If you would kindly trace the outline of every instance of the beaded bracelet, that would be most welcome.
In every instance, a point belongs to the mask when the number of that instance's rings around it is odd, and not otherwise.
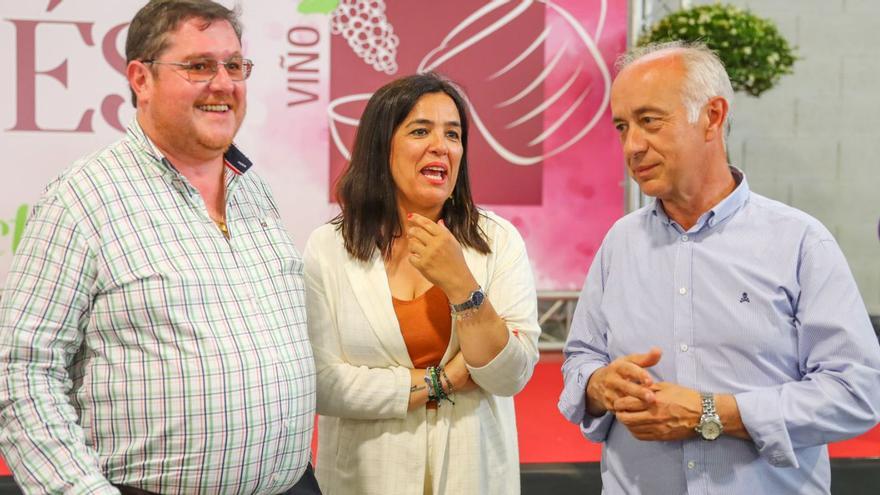
[[[445,395],[445,399],[454,405],[456,404],[448,396],[453,394],[453,385],[451,381],[446,373],[445,369],[441,367],[440,370],[441,373],[446,382],[448,390]]]
[[[433,381],[434,383],[433,373],[434,367],[429,366],[426,370],[424,380],[427,386],[428,401],[439,401],[439,397],[436,395],[436,391]]]
[[[438,405],[443,400],[447,398],[440,381],[440,366],[436,367],[431,367],[432,383],[434,387],[435,391],[435,396],[437,399]]]
[[[479,310],[479,308],[470,308],[465,310],[457,312],[453,312],[452,315],[455,321],[460,321],[469,319],[475,315]]]
[[[427,386],[428,394],[428,402],[435,401],[439,407],[441,401],[445,400],[454,405],[456,403],[449,398],[449,394],[453,392],[452,383],[442,366],[433,367],[429,366],[426,370],[424,380]],[[448,393],[443,387],[441,376],[445,379],[447,383]]]

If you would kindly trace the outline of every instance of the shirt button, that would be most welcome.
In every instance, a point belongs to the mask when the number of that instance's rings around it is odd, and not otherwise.
[[[689,240],[689,236],[685,234],[681,236],[681,240],[684,242],[687,242]]]
[[[679,290],[679,294],[684,295],[688,294],[687,293],[687,288],[685,287],[681,287]]]
[[[696,467],[696,463],[693,461],[688,461],[687,465],[688,469],[693,469]]]
[[[681,352],[687,352],[689,348],[690,347],[686,344],[681,344],[680,347]]]

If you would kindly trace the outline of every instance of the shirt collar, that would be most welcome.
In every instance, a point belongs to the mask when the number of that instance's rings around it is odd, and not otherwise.
[[[178,173],[178,172],[150,138],[146,134],[135,116],[127,129],[127,135],[130,140],[136,143],[152,157],[156,163],[164,165],[168,170]],[[253,163],[232,143],[224,154],[224,162],[226,170],[230,171],[235,175],[241,175],[245,173],[252,167]]]
[[[748,198],[750,190],[745,176],[743,172],[734,166],[730,166],[731,172],[737,185],[734,190],[707,213],[712,213],[709,218],[704,214],[703,216],[710,220],[709,225],[710,227],[723,221],[730,217],[744,205]]]
[[[135,116],[129,124],[126,132],[128,139],[136,144],[155,160],[156,162],[164,164],[167,166],[171,165],[167,161],[162,153],[147,136],[140,124]]]
[[[695,232],[707,227],[711,227],[723,221],[731,216],[743,206],[747,200],[750,192],[747,180],[744,173],[739,169],[731,165],[729,167],[735,181],[736,185],[735,189],[727,196],[712,208],[700,216],[697,222],[691,230]],[[651,210],[654,216],[660,219],[667,226],[673,223],[666,213],[662,205],[662,201],[655,199]]]

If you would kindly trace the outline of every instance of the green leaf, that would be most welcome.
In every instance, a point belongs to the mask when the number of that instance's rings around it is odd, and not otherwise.
[[[658,22],[640,37],[638,45],[677,40],[704,42],[710,49],[717,52],[728,72],[734,89],[756,96],[774,86],[784,74],[791,74],[794,62],[798,60],[787,40],[781,35],[773,22],[756,16],[750,11],[720,4],[705,5],[673,12]]]
[[[338,7],[339,0],[302,0],[298,7],[298,12],[305,14],[317,13],[324,14],[329,14]]]

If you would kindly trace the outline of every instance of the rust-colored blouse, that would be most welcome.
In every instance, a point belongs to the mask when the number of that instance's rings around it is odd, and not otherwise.
[[[393,305],[408,352],[415,368],[419,369],[439,365],[449,344],[451,335],[451,317],[448,300],[444,292],[438,286],[432,286],[428,291],[416,298],[408,301],[392,298]]]

